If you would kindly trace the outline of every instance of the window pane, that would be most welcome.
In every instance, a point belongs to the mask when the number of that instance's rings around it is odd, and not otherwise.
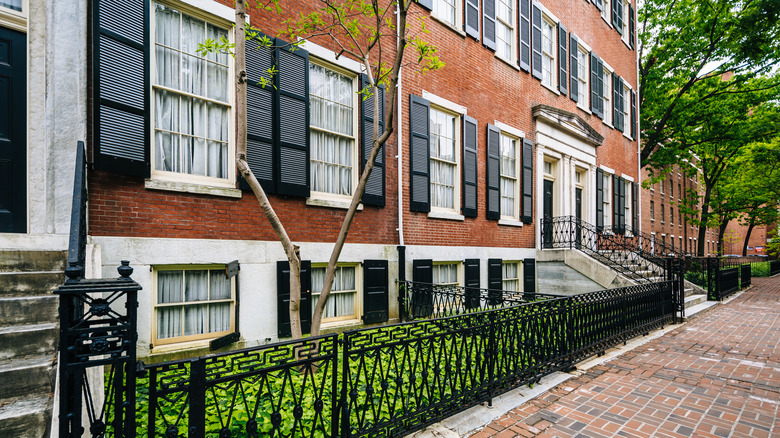
[[[230,303],[218,303],[209,305],[209,332],[211,333],[229,330],[230,328]]]
[[[22,0],[0,0],[0,7],[4,7],[12,9],[18,11],[22,11]]]
[[[323,311],[323,318],[349,317],[355,315],[355,300],[357,295],[355,277],[356,267],[338,267],[335,273],[334,280],[330,295]],[[312,268],[312,310],[319,300],[320,293],[324,284],[326,268]]]
[[[226,275],[224,270],[209,270],[210,296],[210,300],[225,299],[231,299],[231,280]]]
[[[159,271],[157,276],[158,278],[158,303],[177,303],[183,301],[182,287],[183,283],[183,271]]]
[[[184,307],[184,327],[182,335],[187,336],[207,333],[207,316],[208,304],[203,304],[201,305],[192,305]]]
[[[204,301],[208,300],[208,271],[202,270],[204,271],[186,271],[185,276],[185,291],[184,296],[186,302],[199,301]]]
[[[182,307],[165,307],[157,309],[157,330],[158,334],[157,335],[158,339],[163,339],[181,336],[181,327]]]

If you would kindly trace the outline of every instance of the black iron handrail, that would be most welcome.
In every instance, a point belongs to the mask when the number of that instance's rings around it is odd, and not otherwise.
[[[624,231],[608,227],[597,227],[573,216],[546,218],[541,219],[542,248],[547,249],[566,248],[579,250],[608,266],[612,269],[630,279],[640,283],[645,283],[663,280],[666,276],[665,260],[661,254],[657,254],[654,247],[641,236],[617,231]]]
[[[80,141],[77,144],[71,216],[71,222],[68,251],[67,266],[66,271],[69,271],[68,278],[78,279],[84,277],[86,254],[87,228],[87,217],[86,213],[87,197],[86,170],[86,154],[84,142]]]

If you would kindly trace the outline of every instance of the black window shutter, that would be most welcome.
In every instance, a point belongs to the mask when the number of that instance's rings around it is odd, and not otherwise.
[[[428,259],[418,259],[413,261],[413,282],[417,283],[414,290],[411,301],[412,312],[412,316],[416,318],[425,317],[431,314],[433,310],[433,297],[431,287],[426,285],[431,285],[433,281],[432,270],[432,260]]]
[[[596,171],[596,227],[598,231],[602,231],[604,226],[603,195],[604,197],[603,188],[603,170],[599,168]]]
[[[468,309],[479,308],[480,300],[480,259],[466,259],[464,262],[464,274],[465,296],[465,301],[464,306]]]
[[[528,224],[533,223],[533,174],[534,152],[534,143],[530,140],[524,138],[522,152],[522,192],[521,219],[523,223]]]
[[[598,116],[603,119],[606,110],[609,110],[604,108],[604,86],[605,88],[604,79],[604,75],[603,60],[597,57],[597,73],[598,81],[597,96]]]
[[[290,270],[288,260],[277,261],[277,316],[278,338],[291,337],[291,327],[289,313],[290,289]],[[311,332],[311,315],[312,311],[311,302],[311,261],[301,261],[301,296],[300,311],[302,331],[305,335]]]
[[[500,155],[500,130],[493,125],[487,124],[487,161],[486,183],[487,189],[487,219],[494,220],[500,219],[500,164],[501,160]]]
[[[536,278],[535,263],[535,259],[531,258],[527,258],[523,260],[523,289],[524,295],[536,293]]]
[[[630,115],[631,118],[630,123],[630,134],[633,139],[637,140],[637,125],[636,102],[636,92],[632,90],[631,93],[631,105],[630,110],[631,108]]]
[[[532,58],[531,62],[532,70],[532,75],[536,78],[540,80],[542,79],[542,46],[541,48],[542,38],[541,24],[542,18],[540,8],[534,3],[532,3],[532,10],[531,19],[532,29],[531,38]]]
[[[278,164],[277,193],[283,195],[306,197],[310,195],[309,110],[309,53],[301,48],[288,48],[287,43],[277,39],[276,44],[281,48],[277,48],[278,73],[276,77],[279,97],[278,108]]]
[[[503,294],[503,282],[502,259],[488,259],[488,302],[489,305],[496,305],[501,303]]]
[[[620,200],[619,177],[613,175],[611,179],[612,181],[612,197],[611,201],[612,207],[612,227],[616,232],[620,233],[620,225],[619,227],[620,219],[620,208],[619,204]]]
[[[635,13],[633,5],[629,3],[629,44],[631,49],[635,49]]]
[[[567,35],[567,29],[559,22],[558,28],[559,58],[558,56],[559,74],[558,87],[561,94],[565,96],[567,93],[567,85],[568,81],[567,62],[568,57],[567,44],[568,40]]]
[[[531,42],[530,8],[531,0],[519,0],[519,37],[519,53],[518,64],[523,71],[530,72],[531,56],[530,42]]]
[[[622,0],[612,0],[612,26],[616,29],[618,33],[622,35]]]
[[[363,297],[364,303],[363,316],[362,318],[364,323],[369,324],[385,322],[389,320],[389,300],[388,277],[388,264],[387,260],[365,260],[363,263],[364,285]]]
[[[276,182],[274,177],[275,147],[275,141],[274,126],[279,125],[276,118],[275,103],[278,99],[274,83],[275,79],[268,71],[275,65],[275,49],[263,47],[257,42],[265,35],[259,33],[257,37],[246,41],[247,99],[247,161],[252,172],[267,193],[276,193]],[[251,189],[244,179],[239,175],[239,186],[246,190]],[[260,84],[263,77],[267,82],[264,88]],[[274,37],[268,37],[273,43]]]
[[[430,11],[433,7],[433,0],[416,0],[419,5]]]
[[[465,0],[465,30],[468,35],[477,40],[479,40],[480,31],[479,27],[480,17],[480,0]]]
[[[478,128],[478,124],[477,120],[464,114],[463,119],[463,201],[462,214],[467,217],[477,217],[478,213],[477,203],[478,199],[477,189],[478,167],[478,141],[477,136]]]
[[[621,94],[619,91],[620,84],[619,77],[614,73],[612,73],[613,99],[613,126],[618,130],[622,131],[622,129],[620,117],[622,113],[622,107],[619,100]]]
[[[483,0],[483,45],[489,49],[496,51],[496,8],[495,4],[496,0]]]
[[[598,116],[599,116],[599,109],[598,104],[599,100],[599,89],[598,85],[599,81],[598,72],[598,58],[592,51],[590,54],[590,65],[591,77],[590,75],[591,82],[590,86],[591,90],[591,99],[590,106],[591,112]]]
[[[638,184],[634,181],[632,184],[632,223],[633,233],[639,233],[639,210],[638,206],[639,202],[639,195]]]
[[[149,2],[144,0],[101,0],[93,2],[93,26],[94,88],[93,92],[95,133],[94,140],[94,158],[97,169],[136,176],[148,176],[150,172],[150,75]]]
[[[626,180],[622,178],[619,178],[620,200],[620,229],[624,234],[627,229],[627,220],[625,212],[626,204]]]
[[[578,44],[578,38],[572,33],[570,33],[569,53],[570,53],[569,71],[570,75],[570,97],[574,102],[578,102],[579,84],[578,77],[579,73],[578,68],[578,55],[579,51]]]
[[[379,85],[376,97],[373,95],[365,100],[361,99],[361,121],[362,125],[361,146],[361,169],[364,169],[373,146],[374,112],[374,97],[379,99],[378,132],[377,137],[384,132],[385,116],[385,85]],[[376,158],[372,172],[368,180],[361,200],[363,204],[384,207],[385,203],[385,146],[381,147]],[[367,75],[361,73],[361,89],[370,88],[370,83]]]
[[[626,103],[624,97],[624,84],[622,79],[618,75],[617,80],[617,97],[619,120],[619,128],[618,128],[621,132],[625,132],[625,121],[626,123],[624,111]]]
[[[410,95],[410,203],[410,211],[430,212],[429,145],[429,132],[430,102],[415,95]]]

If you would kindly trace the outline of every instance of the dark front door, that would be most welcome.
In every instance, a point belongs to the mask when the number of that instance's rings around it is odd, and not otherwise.
[[[543,187],[543,208],[544,226],[542,231],[543,237],[543,245],[546,249],[552,247],[553,227],[552,221],[553,215],[553,181],[544,180]]]
[[[25,34],[0,27],[0,232],[13,232],[22,233],[26,232],[26,112],[26,38]]]
[[[582,188],[575,188],[575,206],[576,226],[574,230],[575,234],[575,246],[578,250],[581,246],[581,222],[583,218],[582,215]]]

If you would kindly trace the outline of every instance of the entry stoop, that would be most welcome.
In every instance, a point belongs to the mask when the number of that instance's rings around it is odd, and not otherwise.
[[[685,319],[686,321],[696,317],[706,310],[718,304],[716,301],[707,301],[707,295],[698,293],[692,288],[685,288]]]
[[[64,282],[64,272],[67,256],[66,251],[0,251],[0,436],[19,437],[49,437],[56,370],[56,362],[58,331],[58,297],[52,294],[53,290]]]

